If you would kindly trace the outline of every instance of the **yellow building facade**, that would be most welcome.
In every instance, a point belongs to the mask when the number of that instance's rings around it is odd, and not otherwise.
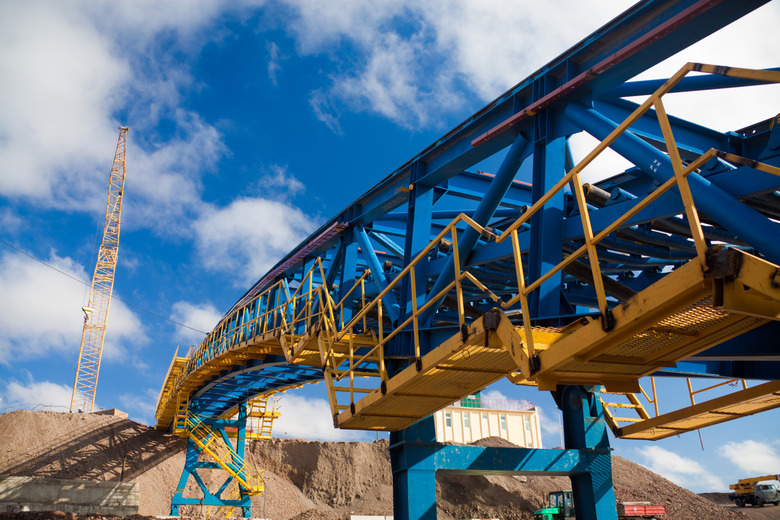
[[[437,442],[471,443],[486,437],[499,437],[522,447],[533,448],[542,448],[541,430],[538,411],[532,402],[497,399],[488,399],[477,396],[470,396],[442,409],[434,414]]]

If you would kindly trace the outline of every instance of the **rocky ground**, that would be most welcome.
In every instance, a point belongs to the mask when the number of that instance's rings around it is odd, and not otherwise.
[[[0,415],[0,475],[5,475],[138,482],[141,499],[140,515],[166,515],[184,463],[185,440],[161,434],[150,428],[118,417],[50,412],[17,411]],[[289,439],[252,442],[247,459],[264,471],[266,492],[253,501],[252,516],[277,520],[342,520],[352,514],[392,515],[392,490],[390,466],[386,442],[361,443],[351,442],[329,443]],[[439,520],[450,520],[477,517],[510,520],[531,519],[534,510],[542,508],[548,491],[571,488],[569,479],[564,477],[440,475],[437,479]],[[669,520],[692,520],[746,518],[747,508],[739,511],[695,494],[625,459],[613,457],[614,486],[617,499],[625,501],[647,501],[666,505]],[[99,520],[103,517],[78,517],[62,513],[1,513],[0,520]],[[213,513],[202,507],[183,512],[193,516],[206,516]],[[216,483],[225,477],[206,474],[206,483]],[[482,444],[503,445],[502,439],[487,439]],[[191,482],[189,492],[194,493],[195,487]],[[766,511],[780,509],[767,507]]]

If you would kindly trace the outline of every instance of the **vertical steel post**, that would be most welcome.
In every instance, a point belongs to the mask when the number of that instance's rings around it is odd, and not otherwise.
[[[405,429],[390,433],[390,444],[389,448],[393,478],[393,511],[395,520],[436,520],[436,509],[435,450],[418,450],[412,448],[432,446],[436,441],[434,421],[432,415]]]
[[[413,186],[409,196],[404,253],[404,267],[408,266],[418,253],[428,245],[431,239],[432,215],[434,192],[431,186],[420,184],[417,180],[425,175],[425,164],[418,161],[413,164],[410,170],[410,179]],[[414,291],[416,303],[412,303],[411,277],[405,277],[402,282],[401,293],[401,321],[405,320],[412,312],[414,304],[418,309],[425,302],[427,286],[426,262],[420,262],[414,267],[415,283]],[[414,355],[413,342],[408,334],[401,334],[388,345],[387,351],[388,355]],[[388,369],[393,373],[400,367],[391,359]]]
[[[533,281],[557,265],[562,257],[561,247],[564,210],[564,195],[561,191],[555,195],[531,219],[531,244],[529,256],[529,278]],[[532,196],[535,203],[565,175],[566,138],[559,138],[548,142],[545,138],[536,143],[533,158],[533,177]],[[531,296],[530,307],[531,318],[538,316],[557,316],[561,314],[561,273],[558,273],[539,287]]]
[[[594,389],[578,386],[564,386],[557,394],[559,406],[563,413],[564,439],[566,449],[575,449],[588,453],[591,460],[590,469],[587,473],[571,473],[571,478],[577,520],[617,520],[616,505],[612,479],[612,473],[610,449],[603,412],[600,401]]]

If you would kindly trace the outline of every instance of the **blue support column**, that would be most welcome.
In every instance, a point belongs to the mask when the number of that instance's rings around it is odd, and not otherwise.
[[[557,399],[563,411],[566,449],[500,448],[444,445],[436,442],[433,418],[428,417],[403,430],[390,433],[390,455],[393,474],[394,516],[395,520],[436,520],[436,495],[435,476],[437,471],[458,474],[478,475],[485,474],[568,476],[572,479],[577,520],[617,520],[616,504],[612,483],[611,454],[602,410],[597,395],[587,387],[567,386],[557,393]]]
[[[531,242],[528,273],[531,281],[536,280],[560,262],[562,255],[561,249],[564,209],[564,193],[560,191],[538,212],[531,218]],[[533,202],[537,201],[565,175],[566,142],[565,138],[559,138],[548,143],[545,138],[536,143],[533,158]],[[561,273],[559,272],[546,281],[531,297],[531,317],[546,316],[559,316],[566,313],[561,311]]]
[[[390,455],[393,478],[393,511],[395,520],[436,520],[436,508],[435,453],[442,446],[435,443],[435,428],[432,415],[405,429],[390,433]]]
[[[421,250],[429,245],[431,238],[432,212],[434,200],[434,192],[431,186],[422,185],[416,180],[425,176],[425,168],[423,163],[417,162],[411,167],[410,176],[413,186],[409,199],[406,228],[404,255],[404,267],[408,266]],[[387,348],[386,355],[395,356],[414,356],[414,349],[412,339],[407,333],[398,336]],[[416,282],[415,287],[416,303],[419,309],[424,303],[426,298],[427,284],[426,261],[415,265]],[[410,278],[406,277],[402,282],[401,293],[401,322],[413,313],[412,297]],[[388,369],[391,374],[403,365],[391,359],[388,364]],[[422,331],[421,344],[428,344],[426,333]]]
[[[424,165],[418,162],[411,168],[411,179],[414,186],[410,194],[405,243],[404,266],[408,265],[415,256],[430,243],[433,201],[433,187],[417,184],[417,177],[424,177]],[[425,273],[419,271],[423,265],[416,268],[417,282],[416,292],[419,306],[424,303],[426,290]],[[402,295],[402,301],[405,305],[403,314],[405,319],[412,310],[409,288],[405,285]]]
[[[565,386],[559,393],[559,406],[563,413],[565,448],[588,452],[591,460],[589,471],[585,473],[578,473],[570,475],[572,486],[577,520],[617,520],[616,505],[612,481],[611,454],[601,403],[593,389],[577,386]]]

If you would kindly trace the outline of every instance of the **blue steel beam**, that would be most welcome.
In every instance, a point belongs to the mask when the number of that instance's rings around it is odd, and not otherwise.
[[[478,224],[484,226],[489,222],[502,199],[513,183],[516,173],[524,159],[533,151],[527,147],[529,141],[521,134],[517,134],[514,141],[474,214],[473,220]],[[462,263],[466,262],[478,240],[480,234],[469,226],[458,238],[458,250]],[[440,273],[429,294],[429,300],[434,297],[454,280],[454,256],[450,255],[444,268]],[[426,312],[420,318],[420,322],[427,325],[441,302],[431,305]]]
[[[389,285],[382,266],[377,257],[372,244],[362,227],[354,227],[353,232],[356,240],[360,245],[363,256],[367,261],[372,273],[372,277],[382,291]],[[390,317],[392,322],[397,322],[399,317],[399,311],[400,307],[396,298],[391,290],[383,299],[387,312]]]
[[[687,178],[698,209],[727,229],[745,240],[768,257],[771,262],[780,263],[780,241],[776,240],[780,229],[778,225],[734,198],[697,173],[691,173]],[[661,184],[675,175],[670,159],[663,153],[627,130],[611,144],[611,148],[634,164]],[[565,108],[566,115],[573,123],[598,139],[603,140],[617,127],[615,123],[596,111],[577,103],[572,103]]]
[[[444,220],[448,223],[462,213],[472,218],[476,210],[441,210],[431,212],[431,219],[436,220]],[[521,211],[517,209],[499,209],[494,212],[493,218],[517,218],[521,215]],[[409,216],[405,213],[396,212],[386,215],[381,218],[381,222],[385,222],[390,220],[397,221],[406,221]],[[376,237],[376,233],[372,233],[372,236]]]
[[[707,75],[693,76],[684,78],[668,92],[672,93],[700,91],[750,86],[767,84],[761,81],[750,79],[730,77],[720,75],[706,74]],[[600,95],[601,98],[613,98],[649,95],[653,93],[664,84],[665,80],[644,80],[624,83]],[[775,71],[780,71],[780,67],[764,70]]]
[[[730,152],[732,137],[717,131],[673,116],[669,116],[669,121],[682,156],[686,159],[692,159],[713,148]],[[616,100],[596,100],[593,104],[594,109],[606,117],[614,121],[624,121],[640,105],[626,100],[618,99]],[[649,110],[631,126],[631,132],[638,136],[664,146],[664,139],[654,109]]]

